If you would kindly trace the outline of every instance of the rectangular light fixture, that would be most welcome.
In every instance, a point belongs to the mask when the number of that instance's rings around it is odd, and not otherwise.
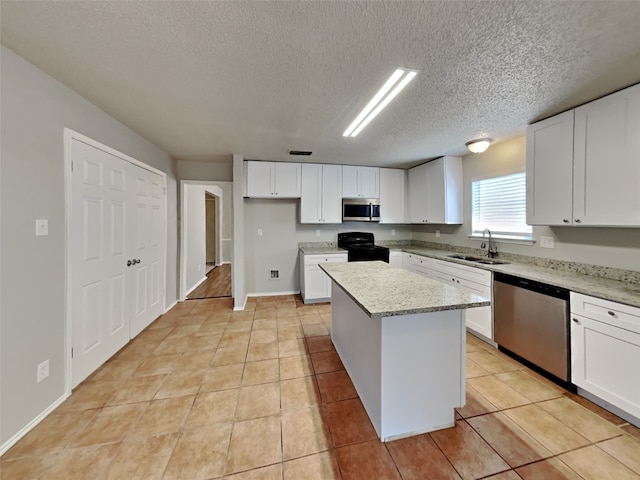
[[[354,137],[358,135],[362,129],[374,119],[387,104],[391,102],[400,92],[416,75],[417,71],[404,68],[398,68],[390,77],[381,88],[360,113],[343,134],[346,137]]]

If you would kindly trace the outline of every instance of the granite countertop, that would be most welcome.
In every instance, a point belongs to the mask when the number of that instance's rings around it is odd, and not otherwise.
[[[363,310],[369,317],[385,317],[478,307],[491,305],[489,300],[476,294],[468,293],[459,289],[399,268],[392,267],[382,261],[363,262],[320,264],[320,266]]]
[[[327,254],[347,254],[347,250],[334,246],[328,245],[326,246],[300,246],[299,249],[303,254],[308,255],[312,255],[316,254],[320,255]]]
[[[583,274],[572,271],[567,271],[515,262],[505,264],[487,265],[453,258],[449,256],[457,253],[452,251],[431,249],[411,246],[404,246],[402,251],[419,255],[448,261],[491,271],[498,272],[536,281],[563,288],[576,292],[640,308],[640,284]]]

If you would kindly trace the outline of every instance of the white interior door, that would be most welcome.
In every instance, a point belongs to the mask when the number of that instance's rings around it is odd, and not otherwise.
[[[72,198],[70,250],[71,282],[72,362],[72,388],[78,384],[129,341],[129,290],[127,286],[127,205],[128,163],[113,155],[74,139],[71,145],[71,153],[74,167],[72,173]]]
[[[165,227],[164,202],[164,178],[154,172],[132,165],[130,167],[132,183],[129,193],[129,207],[131,212],[128,232],[130,233],[131,259],[136,263],[130,267],[130,286],[131,296],[130,311],[131,315],[130,335],[132,339],[154,320],[163,313],[164,279],[164,233]]]
[[[134,160],[91,141],[72,137],[69,145],[72,164],[69,240],[70,310],[72,358],[71,363],[71,389],[77,385],[107,360],[162,313],[164,308],[166,222],[165,177],[136,164]]]

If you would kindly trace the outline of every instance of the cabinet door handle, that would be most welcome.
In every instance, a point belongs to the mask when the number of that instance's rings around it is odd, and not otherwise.
[[[563,219],[563,223],[567,223],[568,225],[569,221],[568,219],[567,219]]]
[[[581,323],[578,319],[574,318],[572,318],[572,321],[577,324],[580,325]]]
[[[614,317],[616,316],[615,312],[609,310],[607,313],[611,316]]]
[[[574,223],[581,223],[581,221],[582,220],[578,219],[573,220],[576,222]]]

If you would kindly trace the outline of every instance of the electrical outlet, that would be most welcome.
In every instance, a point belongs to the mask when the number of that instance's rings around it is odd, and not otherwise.
[[[49,359],[48,359],[38,365],[37,368],[37,382],[39,383],[50,375],[50,363]]]
[[[436,230],[435,233],[436,238],[438,238],[442,235],[440,235],[440,230]]]
[[[263,235],[263,231],[262,229],[258,229],[257,231],[257,235],[258,237],[262,237]]]
[[[394,236],[396,235],[396,231],[395,229],[391,229],[391,235]]]
[[[554,237],[546,236],[541,236],[540,239],[540,246],[543,248],[554,248]]]
[[[48,220],[46,219],[37,219],[35,225],[35,232],[36,236],[47,236],[48,234]]]
[[[316,232],[316,236],[319,237],[321,236],[321,230],[317,229]]]
[[[270,270],[270,279],[274,280],[275,279],[279,279],[279,270]]]

